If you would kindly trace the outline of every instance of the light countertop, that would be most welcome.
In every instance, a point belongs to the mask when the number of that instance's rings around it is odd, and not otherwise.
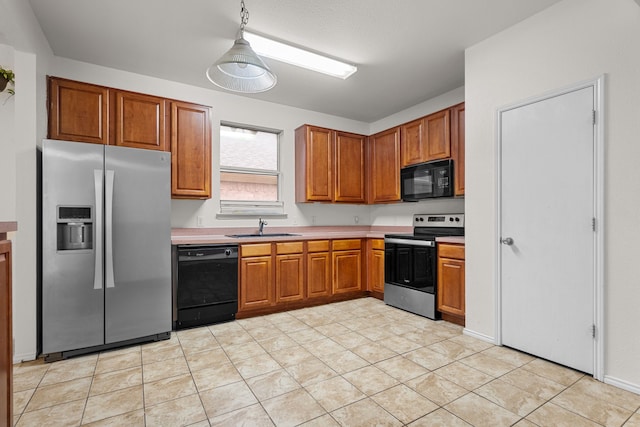
[[[263,233],[291,233],[297,235],[291,236],[278,236],[237,238],[227,237],[231,234],[242,234],[257,233],[256,227],[238,228],[176,228],[172,230],[171,240],[173,245],[182,244],[201,244],[246,243],[281,241],[289,241],[335,239],[366,238],[384,238],[384,234],[397,233],[405,233],[410,234],[413,230],[411,226],[333,226],[299,227],[266,227]]]
[[[445,237],[437,237],[436,240],[437,243],[447,243],[460,244],[464,245],[465,243],[465,237],[463,236],[449,236]]]
[[[3,240],[7,239],[7,233],[13,232],[17,231],[18,225],[17,227],[17,222],[4,222],[0,221],[0,240]]]

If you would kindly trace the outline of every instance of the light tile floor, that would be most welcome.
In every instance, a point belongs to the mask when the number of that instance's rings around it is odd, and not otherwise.
[[[170,340],[80,357],[49,364],[38,361],[14,365],[14,406],[16,426],[275,426],[483,426],[640,426],[640,396],[596,381],[583,374],[507,348],[494,346],[462,334],[462,328],[445,322],[435,322],[385,305],[376,299],[366,298],[176,332]]]

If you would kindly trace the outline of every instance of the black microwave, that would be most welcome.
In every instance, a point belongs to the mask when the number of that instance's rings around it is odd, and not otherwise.
[[[415,201],[432,198],[453,196],[453,161],[449,159],[422,163],[405,167],[401,169],[401,195],[403,201]]]

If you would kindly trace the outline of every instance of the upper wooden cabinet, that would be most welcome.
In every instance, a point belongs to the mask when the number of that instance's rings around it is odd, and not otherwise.
[[[432,114],[405,124],[401,126],[402,138],[401,146],[402,160],[402,167],[419,163],[440,159],[450,158],[451,152],[450,123],[450,111],[447,109]]]
[[[172,164],[172,198],[206,199],[211,197],[211,138],[210,107],[181,102],[171,101],[171,142]]]
[[[401,126],[401,136],[402,140],[401,149],[402,166],[424,162],[426,157],[426,144],[422,143],[425,138],[425,126],[426,126],[424,118],[422,118],[408,123]]]
[[[49,99],[48,135],[52,139],[92,143],[109,145],[109,89],[105,87],[51,77],[48,79]]]
[[[369,194],[367,199],[368,203],[383,203],[399,201],[401,197],[400,192],[400,138],[401,134],[400,127],[396,127],[376,134],[369,137],[368,142],[368,172]]]
[[[465,104],[461,103],[451,108],[451,153],[454,163],[454,195],[461,196],[465,194]]]
[[[334,185],[333,180],[333,152],[334,146],[333,142],[334,130],[305,125],[295,130],[296,182],[296,202],[325,201],[329,202],[333,200]]]
[[[338,202],[357,203],[366,203],[365,184],[365,165],[366,157],[365,150],[366,138],[365,136],[342,132],[335,132],[335,182],[334,201]]]
[[[296,203],[324,201],[329,202],[364,203],[366,198],[365,163],[366,136],[332,130],[309,125],[305,125],[295,130],[296,172]]]
[[[160,97],[124,91],[114,90],[112,106],[114,111],[113,118],[114,130],[113,134],[114,145],[135,148],[169,151],[167,133],[168,128],[165,124],[167,109],[166,105],[168,101]]]
[[[172,151],[172,198],[206,199],[211,197],[211,136],[210,107],[167,99],[155,96],[126,91],[48,76],[49,96],[48,138],[53,139],[121,146],[133,148]]]

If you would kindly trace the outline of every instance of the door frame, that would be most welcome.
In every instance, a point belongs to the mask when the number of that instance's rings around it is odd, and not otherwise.
[[[605,111],[604,106],[605,78],[604,74],[595,78],[555,90],[496,109],[496,155],[495,160],[496,184],[496,233],[494,237],[494,244],[496,265],[495,314],[495,341],[496,345],[502,345],[502,283],[501,270],[502,264],[500,239],[502,235],[501,224],[502,195],[501,191],[502,173],[502,114],[514,109],[589,87],[593,87],[595,116],[595,123],[593,131],[594,143],[593,186],[594,202],[593,216],[595,220],[593,269],[594,284],[593,288],[595,336],[593,347],[593,377],[600,381],[604,381],[605,343],[604,268],[605,214],[604,206],[605,136]]]

